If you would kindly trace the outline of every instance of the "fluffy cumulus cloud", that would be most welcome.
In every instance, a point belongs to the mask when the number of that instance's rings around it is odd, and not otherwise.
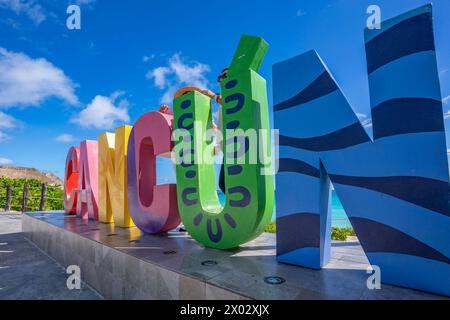
[[[8,9],[14,12],[18,15],[24,15],[26,16],[35,23],[39,24],[46,20],[46,15],[45,11],[41,5],[36,2],[38,1],[32,0],[0,0],[0,8]]]
[[[75,141],[75,137],[73,135],[69,134],[59,134],[55,139],[55,141],[66,143],[68,143],[74,141]]]
[[[76,124],[84,128],[97,129],[111,129],[122,123],[128,123],[130,119],[128,112],[128,108],[129,104],[127,99],[119,99],[123,94],[123,92],[119,91],[114,93],[109,97],[98,95],[78,114],[71,119],[71,122]]]
[[[154,85],[160,89],[165,91],[161,99],[161,103],[168,103],[172,102],[175,91],[184,86],[195,86],[203,89],[208,87],[209,83],[205,75],[210,71],[210,67],[208,65],[194,61],[185,61],[187,60],[180,55],[182,54],[176,53],[170,58],[167,66],[162,66],[152,69],[147,73],[146,78],[154,80]]]
[[[0,165],[9,165],[13,163],[13,161],[9,159],[0,157]]]
[[[78,105],[78,98],[74,93],[75,85],[70,78],[67,77],[62,70],[58,68],[43,58],[34,59],[22,53],[12,52],[0,47],[0,108],[5,108],[19,106],[23,107],[30,106],[37,106],[50,97],[55,97],[60,99],[71,105]]]

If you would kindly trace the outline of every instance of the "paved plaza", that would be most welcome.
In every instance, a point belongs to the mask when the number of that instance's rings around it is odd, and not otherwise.
[[[275,235],[266,233],[234,250],[217,250],[205,248],[195,241],[185,232],[172,231],[165,235],[155,235],[143,234],[136,227],[128,228],[115,228],[113,224],[106,224],[90,220],[82,220],[74,216],[67,216],[60,212],[43,213],[36,212],[22,215],[24,235],[62,265],[80,265],[83,279],[106,299],[356,299],[442,299],[442,297],[414,290],[382,284],[380,290],[368,290],[367,283],[369,263],[358,241],[340,242],[332,241],[332,260],[321,270],[315,270],[279,263],[275,259]],[[54,263],[50,269],[40,272],[33,272],[32,275],[47,277],[61,277],[60,286],[55,288],[55,292],[65,292],[65,275]],[[76,298],[85,297],[93,292],[87,292]]]
[[[58,264],[25,238],[21,233],[21,214],[0,212],[0,299],[14,300],[25,299],[99,299],[102,297],[83,283],[81,290],[67,290],[66,281],[68,276],[63,267]]]

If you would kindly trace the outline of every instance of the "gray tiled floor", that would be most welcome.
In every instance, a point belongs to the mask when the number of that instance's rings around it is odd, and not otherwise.
[[[0,299],[11,299],[15,300],[22,299],[101,299],[99,295],[84,284],[82,286],[81,290],[68,290],[66,284],[67,276],[63,268],[27,240],[21,233],[21,214],[0,212]]]
[[[240,296],[261,299],[443,299],[441,297],[417,291],[383,284],[381,290],[369,290],[366,286],[368,262],[358,242],[341,243],[332,242],[332,259],[326,267],[319,271],[277,263],[275,257],[275,239],[273,234],[265,234],[235,250],[222,251],[204,248],[191,238],[187,233],[171,232],[165,235],[153,235],[143,234],[136,228],[124,229],[92,221],[83,221],[78,218],[55,212],[50,214],[34,213],[28,215],[36,219],[43,221],[33,225],[39,230],[49,230],[50,236],[36,235],[36,241],[40,241],[47,250],[54,252],[64,258],[55,244],[60,239],[68,239],[69,247],[63,249],[72,254],[76,251],[88,270],[93,270],[101,265],[100,273],[92,277],[94,282],[105,275],[105,270],[114,275],[124,274],[126,287],[118,283],[117,290],[112,287],[105,288],[113,298],[119,289],[119,296],[125,297],[153,296],[159,298],[179,298],[195,296],[201,298],[236,298]],[[279,285],[271,285],[264,282],[266,276],[282,276],[286,281]],[[201,264],[207,260],[213,260],[218,264],[211,266]],[[149,284],[145,287],[139,288],[140,282]]]

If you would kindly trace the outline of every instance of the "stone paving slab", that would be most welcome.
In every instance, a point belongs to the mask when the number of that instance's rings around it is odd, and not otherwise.
[[[83,283],[81,290],[69,290],[66,285],[67,275],[63,267],[59,265],[52,259],[39,249],[22,235],[21,218],[22,214],[18,213],[10,213],[0,212],[0,299],[4,300],[53,299],[60,300],[71,299],[101,299],[101,296]]]
[[[81,266],[83,279],[99,292],[107,299],[322,299],[444,299],[442,297],[418,291],[383,284],[381,290],[369,290],[366,285],[369,264],[359,243],[355,242],[332,242],[332,259],[326,267],[319,271],[278,263],[275,256],[275,235],[266,233],[234,250],[216,250],[202,247],[185,232],[174,231],[163,235],[150,235],[141,233],[137,228],[115,228],[113,224],[105,224],[90,220],[82,220],[74,216],[66,216],[63,212],[41,213],[37,212],[23,215],[23,233],[62,265],[76,264]],[[267,284],[264,279],[271,276],[282,277],[285,281],[279,285]]]

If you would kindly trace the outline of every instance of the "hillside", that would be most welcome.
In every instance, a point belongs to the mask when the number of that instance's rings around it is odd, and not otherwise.
[[[52,173],[45,173],[38,170],[34,168],[30,168],[10,166],[0,166],[0,177],[4,177],[14,179],[36,179],[42,182],[52,185],[62,185],[63,181]]]

